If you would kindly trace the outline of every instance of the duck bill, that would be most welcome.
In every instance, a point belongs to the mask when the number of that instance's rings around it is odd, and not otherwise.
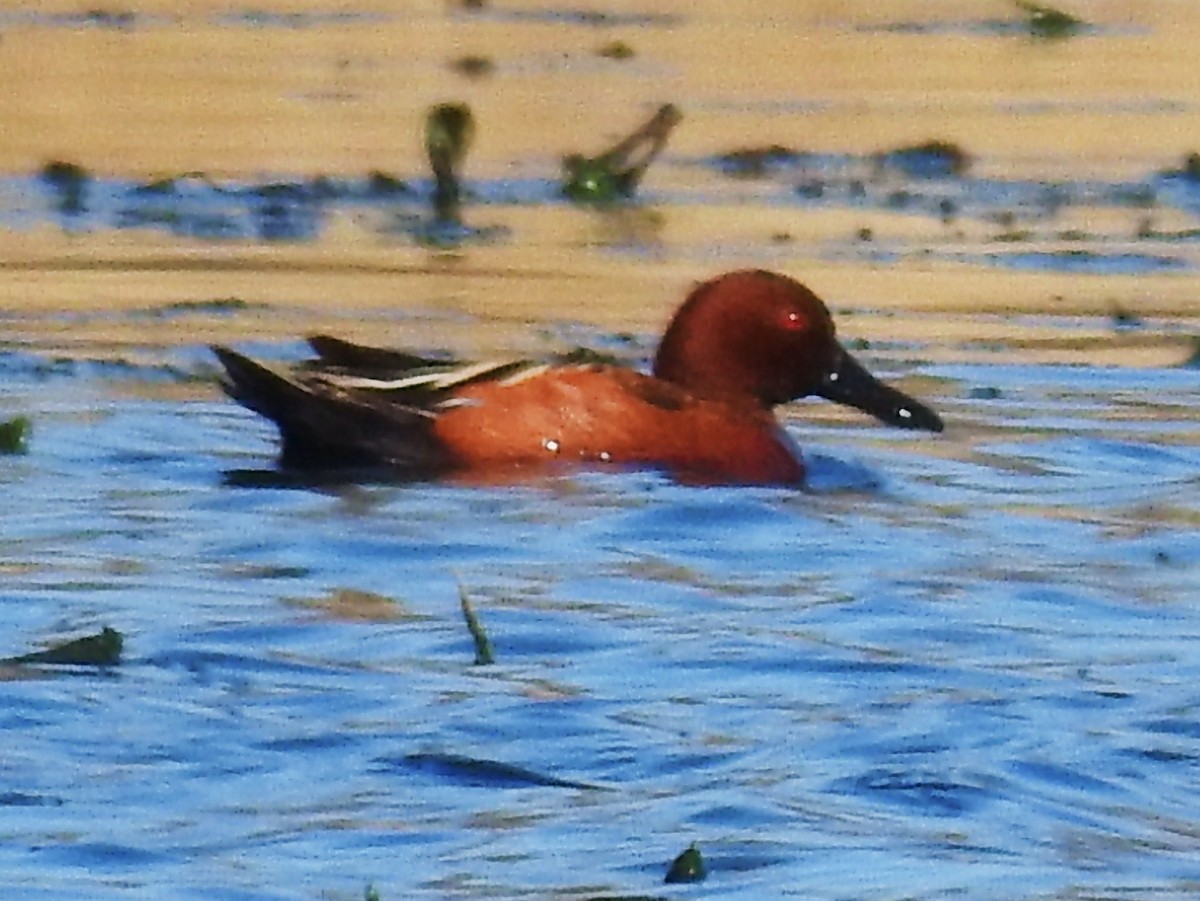
[[[939,432],[943,430],[943,421],[933,410],[902,392],[881,382],[847,352],[841,349],[833,365],[823,378],[821,388],[815,393],[829,400],[858,409],[887,424],[901,428]]]

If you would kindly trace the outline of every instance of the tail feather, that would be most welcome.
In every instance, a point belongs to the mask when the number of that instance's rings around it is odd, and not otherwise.
[[[231,398],[275,423],[282,434],[281,462],[284,466],[334,468],[381,466],[396,467],[412,470],[433,470],[445,465],[431,430],[432,420],[425,412],[374,393],[345,390],[318,377],[307,378],[291,373],[283,373],[224,347],[211,347],[225,370],[222,387]]]

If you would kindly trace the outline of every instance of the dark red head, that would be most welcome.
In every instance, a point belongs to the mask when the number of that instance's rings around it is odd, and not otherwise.
[[[664,333],[654,364],[654,375],[702,396],[727,398],[768,408],[797,398],[816,395],[863,410],[884,422],[901,427],[942,431],[942,421],[930,408],[873,378],[837,341],[832,317],[823,302],[799,282],[780,274],[756,270],[728,273],[697,286],[685,301]]]

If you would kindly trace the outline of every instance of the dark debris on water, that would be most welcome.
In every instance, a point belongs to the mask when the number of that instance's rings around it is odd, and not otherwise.
[[[1056,8],[1024,0],[1013,0],[1016,7],[1026,15],[1025,24],[1032,37],[1048,40],[1057,40],[1072,37],[1082,32],[1087,25],[1084,21]]]
[[[673,860],[664,879],[665,884],[702,882],[707,876],[707,869],[701,853],[694,843]]]
[[[0,660],[1,665],[40,665],[102,667],[115,666],[120,662],[123,645],[123,635],[116,630],[106,626],[98,633],[59,643],[41,651],[33,652]]]
[[[874,159],[877,167],[882,170],[892,170],[913,179],[934,179],[959,177],[965,174],[971,162],[970,155],[958,145],[949,141],[935,139],[922,143],[876,154]]]
[[[414,752],[399,758],[389,758],[379,761],[387,766],[427,772],[432,775],[459,783],[488,788],[519,788],[535,786],[565,788],[589,791],[604,790],[601,786],[557,777],[500,761],[447,752]]]

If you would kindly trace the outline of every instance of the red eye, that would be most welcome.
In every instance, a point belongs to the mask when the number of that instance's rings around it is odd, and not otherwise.
[[[783,313],[781,320],[781,324],[784,329],[790,331],[798,331],[807,327],[808,323],[806,318],[799,312],[795,310],[788,310]]]

